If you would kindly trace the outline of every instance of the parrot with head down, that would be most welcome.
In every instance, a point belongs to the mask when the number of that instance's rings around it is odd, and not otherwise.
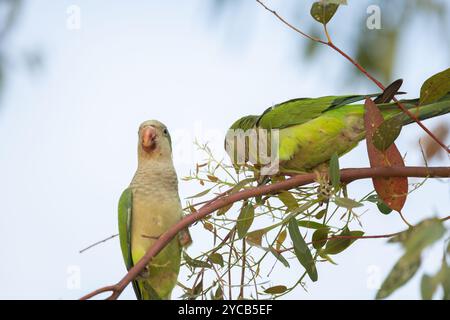
[[[244,132],[254,129],[265,129],[269,132],[276,128],[278,135],[277,161],[278,173],[303,173],[313,171],[328,163],[335,152],[339,157],[357,146],[359,142],[365,138],[364,117],[365,108],[363,104],[354,104],[368,97],[377,97],[374,101],[378,106],[385,120],[395,117],[404,125],[414,122],[409,116],[404,114],[398,107],[396,103],[389,103],[396,94],[403,81],[398,79],[381,94],[333,96],[327,96],[316,98],[300,98],[282,102],[267,109],[260,115],[251,115],[243,117],[233,123],[225,141],[225,147],[234,165],[238,167],[248,162],[261,167],[265,165],[255,153],[256,147],[249,148],[249,143],[241,141],[245,146],[244,154],[240,159],[237,155],[238,145],[235,132],[239,131]],[[422,120],[445,114],[450,112],[450,91],[446,96],[433,103],[419,106],[419,99],[401,100],[405,107],[418,118]],[[260,139],[258,135],[256,139],[258,144]],[[270,133],[266,136],[270,138]]]
[[[128,270],[143,257],[146,252],[160,235],[182,218],[182,209],[178,192],[178,182],[172,159],[172,151],[171,140],[168,130],[164,124],[154,119],[143,123],[139,126],[138,161],[138,167],[129,187],[121,194],[118,211],[120,245],[125,263]],[[152,259],[145,270],[131,283],[138,300],[170,299],[172,291],[176,284],[180,265],[182,247],[190,244],[190,238],[187,230],[184,230],[184,234],[180,233],[178,237],[174,238],[157,256]]]

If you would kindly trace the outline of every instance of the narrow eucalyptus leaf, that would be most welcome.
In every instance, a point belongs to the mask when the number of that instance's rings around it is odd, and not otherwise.
[[[237,229],[238,237],[241,239],[246,236],[247,233],[253,222],[254,218],[254,209],[253,205],[249,204],[246,204],[241,210],[237,223]]]
[[[432,277],[426,274],[425,273],[422,277],[421,282],[421,295],[423,300],[431,300],[437,288],[438,283],[436,283],[435,279]]]
[[[437,101],[446,95],[450,90],[450,68],[434,75],[425,81],[421,88],[420,97],[420,105],[424,105],[432,103]]]
[[[293,195],[289,192],[285,191],[283,191],[278,194],[278,197],[283,204],[288,208],[288,212],[291,212],[299,208],[297,201]]]
[[[408,282],[415,274],[420,267],[421,263],[420,255],[412,256],[404,254],[395,265],[382,284],[378,292],[377,291],[376,299],[382,299],[386,298],[399,288]]]
[[[376,130],[373,135],[373,143],[376,148],[381,151],[385,151],[392,145],[399,135],[401,131],[403,123],[401,118],[394,117],[383,122],[381,124]]]
[[[435,218],[424,220],[419,226],[414,228],[403,243],[407,254],[413,255],[420,254],[423,249],[432,244],[441,238],[445,234],[446,230],[441,220]]]
[[[294,245],[294,250],[295,254],[300,263],[305,269],[308,275],[312,281],[317,281],[318,277],[317,271],[314,260],[310,251],[300,232],[298,225],[295,219],[291,218],[289,222],[288,227],[289,234]]]
[[[267,289],[266,288],[264,292],[268,294],[279,294],[284,293],[287,289],[287,287],[283,285],[279,285],[271,287]]]
[[[222,267],[224,266],[224,262],[223,257],[221,254],[217,253],[213,253],[209,255],[209,258],[212,263],[219,265]]]
[[[334,153],[331,158],[330,160],[329,169],[329,173],[331,182],[335,190],[339,189],[340,181],[340,172],[339,161],[337,153]]]
[[[323,239],[327,239],[330,228],[322,228],[322,229],[318,229],[313,233],[312,238],[312,244],[315,249],[320,249],[326,244],[326,240]]]
[[[183,257],[185,261],[190,267],[195,268],[212,268],[211,264],[207,262],[204,261],[191,258],[184,250],[183,253]]]
[[[269,251],[274,255],[276,259],[280,261],[285,267],[289,268],[290,266],[288,262],[283,256],[283,255],[272,248],[269,248]]]
[[[364,232],[360,231],[351,231],[347,228],[346,228],[337,236],[342,236],[346,238],[329,239],[325,247],[322,251],[324,254],[331,255],[337,254],[345,250],[346,249],[354,242],[360,237],[364,235]]]
[[[341,207],[347,208],[348,209],[352,209],[354,208],[363,206],[363,204],[354,200],[347,198],[335,197],[335,204]]]
[[[310,229],[320,229],[326,227],[324,224],[312,221],[297,221],[298,226]]]

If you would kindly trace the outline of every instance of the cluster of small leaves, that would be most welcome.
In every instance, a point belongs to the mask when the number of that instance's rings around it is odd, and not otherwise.
[[[330,163],[329,172],[318,176],[316,185],[297,188],[261,197],[251,198],[221,209],[198,223],[195,227],[201,229],[192,233],[206,232],[211,235],[210,242],[201,254],[184,253],[184,266],[190,270],[190,276],[186,280],[190,285],[182,284],[185,293],[183,297],[187,299],[220,299],[239,298],[243,299],[278,298],[292,291],[299,286],[304,287],[308,278],[313,282],[319,280],[318,263],[335,263],[335,257],[344,251],[365,234],[362,230],[354,229],[353,224],[360,225],[359,216],[356,211],[363,210],[364,204],[375,203],[386,213],[385,205],[372,192],[358,201],[348,197],[346,187],[340,183],[338,156],[334,155]],[[205,203],[202,198],[216,198],[256,186],[260,183],[254,178],[259,176],[257,169],[251,166],[243,167],[237,172],[234,167],[221,160],[216,160],[206,144],[199,147],[206,155],[205,161],[197,165],[196,170],[183,179],[199,185],[202,191],[187,199],[186,212],[195,212],[200,205]],[[289,273],[284,279],[298,279],[292,283],[273,283],[270,276],[277,272],[282,275]],[[272,176],[269,183],[274,183],[284,180],[284,176]]]

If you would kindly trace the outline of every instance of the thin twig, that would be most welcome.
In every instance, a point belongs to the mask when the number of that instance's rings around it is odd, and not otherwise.
[[[323,44],[327,44],[327,42],[320,39],[307,34],[302,31],[291,24],[282,17],[275,11],[266,6],[262,1],[258,0],[255,0],[268,11],[275,15],[275,16],[287,26],[298,33],[307,38],[313,41],[318,42]]]
[[[120,234],[116,234],[109,236],[109,237],[102,240],[96,242],[83,249],[79,251],[80,254],[100,244],[105,242],[118,236]]]
[[[234,231],[233,231],[231,236],[230,245],[229,255],[228,262],[228,277],[229,295],[229,299],[232,300],[232,285],[231,265],[232,252],[233,244],[235,237],[236,232]]]
[[[373,76],[364,68],[357,62],[342,50],[333,43],[330,37],[325,24],[325,31],[328,41],[324,41],[320,39],[311,36],[302,31],[291,24],[281,16],[275,11],[266,6],[261,0],[256,0],[256,2],[263,6],[265,10],[269,11],[271,13],[284,24],[294,31],[307,38],[311,40],[325,45],[331,48],[337,52],[350,62],[368,78],[378,86],[381,90],[385,90],[385,86]],[[450,153],[450,149],[423,124],[416,116],[412,113],[401,103],[394,96],[393,100],[403,112],[409,116],[415,122],[437,143],[448,153]]]
[[[319,242],[332,241],[342,239],[351,239],[355,240],[364,239],[376,239],[389,238],[397,236],[402,233],[415,227],[409,224],[409,229],[393,233],[377,235],[357,236],[352,236],[338,235],[318,240],[312,241],[305,244],[310,245]],[[291,247],[290,248],[280,249],[282,250],[278,250],[274,249],[279,253],[283,253],[289,251],[291,251],[295,248]],[[441,222],[446,222],[444,221],[450,220],[450,216],[446,216],[446,217],[440,219]]]
[[[245,274],[246,256],[246,241],[245,236],[242,240],[242,259],[241,278],[241,284],[240,288],[239,299],[243,299],[244,297],[244,290]]]

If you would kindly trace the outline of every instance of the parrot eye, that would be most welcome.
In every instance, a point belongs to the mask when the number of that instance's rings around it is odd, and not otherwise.
[[[163,131],[164,135],[167,135],[168,133],[167,127],[166,129],[165,127]]]

